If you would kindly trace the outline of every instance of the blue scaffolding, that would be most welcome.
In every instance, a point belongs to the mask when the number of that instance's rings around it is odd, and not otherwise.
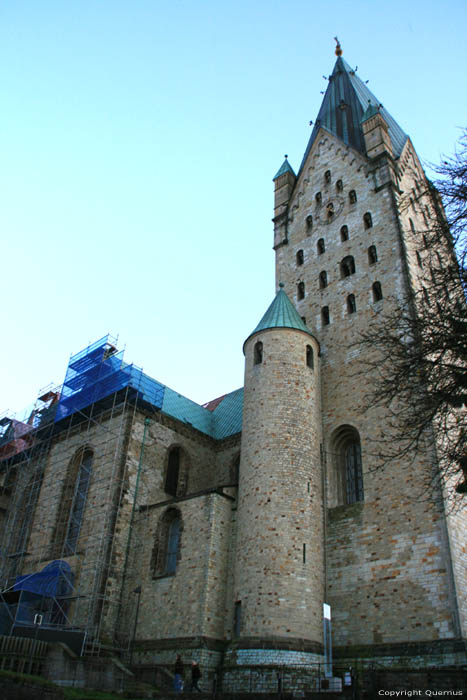
[[[123,359],[123,351],[117,351],[114,339],[107,335],[70,358],[60,398],[55,416],[55,422],[61,420],[126,387],[130,387],[136,390],[140,398],[156,408],[161,409],[163,403],[165,386],[144,374],[141,369],[132,364],[125,363]]]

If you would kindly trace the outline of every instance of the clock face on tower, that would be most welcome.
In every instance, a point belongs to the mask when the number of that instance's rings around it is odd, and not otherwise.
[[[342,198],[334,196],[321,204],[318,209],[315,215],[317,222],[322,223],[328,224],[335,220],[339,215],[343,208],[344,203]]]

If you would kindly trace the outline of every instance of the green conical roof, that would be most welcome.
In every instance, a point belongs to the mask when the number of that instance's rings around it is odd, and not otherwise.
[[[286,157],[282,165],[274,177],[273,180],[274,181],[282,175],[286,173],[287,172],[291,172],[296,178],[296,176]]]
[[[274,328],[289,328],[299,330],[311,335],[312,334],[303,321],[285,292],[284,292],[282,282],[273,301],[262,318],[257,326],[247,338],[244,343],[252,336],[261,331]]]

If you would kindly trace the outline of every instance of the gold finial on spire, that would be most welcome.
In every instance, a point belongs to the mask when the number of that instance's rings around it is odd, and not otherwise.
[[[339,41],[337,37],[338,36],[334,37],[334,38],[336,42],[336,46],[335,51],[336,56],[341,56],[343,52]]]

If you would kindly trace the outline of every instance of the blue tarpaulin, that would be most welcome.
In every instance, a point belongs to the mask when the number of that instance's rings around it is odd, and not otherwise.
[[[54,598],[69,595],[71,591],[73,580],[73,573],[68,563],[61,560],[55,560],[49,564],[40,571],[36,573],[28,575],[18,576],[14,585],[14,591],[26,591],[46,597]]]

